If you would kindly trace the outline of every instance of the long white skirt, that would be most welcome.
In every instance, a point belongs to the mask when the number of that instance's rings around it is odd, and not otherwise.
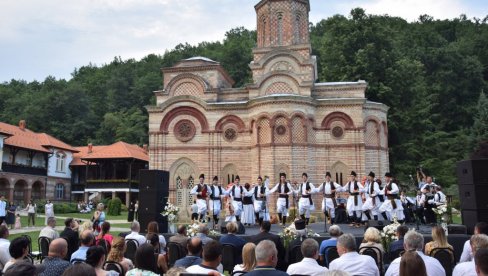
[[[197,199],[196,203],[198,207],[198,214],[201,214],[206,215],[207,208],[207,204],[205,199]]]
[[[396,207],[398,208],[394,209],[391,203],[391,200],[387,199],[385,199],[383,203],[379,208],[379,212],[381,213],[386,212],[387,216],[390,221],[395,217],[399,220],[404,220],[405,218],[403,211],[404,210],[401,202],[399,199],[395,199]]]
[[[373,216],[378,214],[379,205],[381,205],[380,199],[376,197],[375,202],[374,204],[373,202],[373,198],[372,198],[368,196],[365,202],[362,207],[362,211],[370,211]]]
[[[347,200],[347,208],[348,212],[357,211],[361,211],[362,209],[362,200],[360,195],[357,195],[357,205],[355,205],[354,198],[355,196],[350,195]]]
[[[269,209],[268,208],[266,205],[266,203],[261,200],[255,200],[254,203],[254,211],[255,213],[259,213],[259,218],[263,218],[264,221],[270,221]]]
[[[330,214],[332,218],[335,218],[335,209],[332,198],[325,198],[324,196],[322,203],[322,211],[323,213],[331,211],[330,212]]]
[[[289,216],[288,208],[286,206],[286,199],[284,198],[278,198],[277,201],[276,209],[277,213],[281,213],[283,217],[284,216]]]
[[[243,204],[243,210],[241,218],[241,222],[244,224],[253,224],[255,223],[255,219],[254,208],[253,204]]]
[[[301,215],[305,214],[305,217],[308,218],[310,217],[310,212],[314,210],[315,210],[315,208],[312,201],[312,204],[310,204],[310,202],[309,198],[300,198],[299,203],[299,215]]]
[[[214,216],[215,215],[219,216],[221,211],[221,201],[219,200],[209,200],[209,207],[211,211],[212,209],[211,214],[212,212]]]

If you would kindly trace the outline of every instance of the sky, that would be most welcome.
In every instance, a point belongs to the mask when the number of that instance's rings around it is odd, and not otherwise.
[[[170,50],[180,43],[198,44],[203,41],[220,41],[224,38],[225,32],[233,28],[243,26],[248,29],[255,29],[256,23],[254,6],[259,0],[69,0],[0,0],[0,83],[13,79],[31,81],[36,80],[42,82],[48,75],[69,80],[74,69],[91,63],[99,66],[111,62],[115,56],[120,56],[123,60],[131,58],[140,59],[149,54],[164,54],[165,50]],[[310,22],[315,23],[336,14],[348,15],[353,8],[361,7],[369,14],[387,14],[404,18],[409,21],[415,21],[421,14],[428,14],[437,19],[455,18],[464,13],[470,18],[476,17],[482,19],[488,15],[488,0],[311,0]]]

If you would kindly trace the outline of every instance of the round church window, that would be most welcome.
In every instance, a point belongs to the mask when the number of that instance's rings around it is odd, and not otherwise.
[[[229,128],[224,131],[224,138],[228,141],[230,142],[235,140],[237,138],[237,134],[236,130],[232,128]]]
[[[174,130],[175,135],[177,139],[183,142],[185,142],[189,141],[195,136],[196,130],[195,125],[189,120],[181,120],[175,125]]]
[[[341,138],[343,136],[344,132],[343,128],[339,126],[335,126],[332,130],[332,134],[334,138]]]
[[[284,135],[286,134],[286,127],[282,125],[281,125],[277,127],[276,130],[276,134],[281,135],[279,136]]]

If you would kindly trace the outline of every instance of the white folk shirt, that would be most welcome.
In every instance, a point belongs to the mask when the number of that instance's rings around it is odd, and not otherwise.
[[[419,207],[423,207],[425,203],[425,194],[420,194],[422,195],[417,195],[416,198],[416,206]]]
[[[302,258],[304,259],[300,262],[289,265],[289,266],[286,272],[290,275],[296,274],[307,275],[316,276],[320,276],[324,275],[324,273],[328,271],[328,269],[318,264],[316,260],[311,258]]]
[[[323,182],[316,190],[317,193],[321,193],[322,192],[325,194],[329,195],[332,193],[332,189],[331,188],[333,184],[335,187],[335,192],[342,192],[343,190],[342,186],[334,182],[330,181],[331,182]]]
[[[423,260],[425,264],[428,276],[445,276],[446,274],[444,269],[438,260],[432,257],[428,256],[427,256],[421,251],[416,251]],[[394,260],[393,260],[385,274],[385,276],[398,276],[399,272],[401,257],[399,257]]]
[[[212,191],[208,184],[198,184],[194,186],[190,193],[192,195],[196,195],[203,190],[203,189],[205,186],[207,190],[207,194],[209,197],[212,193]],[[201,188],[199,192],[197,192],[199,186],[201,186]]]
[[[244,187],[239,184],[239,185],[234,184],[233,186],[229,188],[226,192],[226,194],[232,196],[233,199],[237,198],[241,198],[247,195],[244,193],[248,192],[244,189]],[[232,192],[234,189],[234,193]],[[242,197],[241,195],[242,193]]]
[[[310,191],[309,189],[308,195],[307,192],[307,182],[305,182],[301,184],[298,190],[296,191],[297,195],[301,193],[300,198],[300,202],[304,201],[303,202],[302,204],[309,205],[309,198],[302,197],[304,196],[311,195],[316,192],[315,191],[316,189],[313,183],[309,182],[308,182]]]
[[[364,190],[365,194],[369,195],[371,197],[375,197],[379,195],[381,191],[377,182],[375,182],[371,183],[370,181],[366,181],[366,185]],[[371,193],[371,185],[373,185],[373,193]]]
[[[440,191],[439,191],[435,193],[434,198],[434,204],[439,205],[447,204],[446,203],[446,197],[444,193]]]
[[[277,183],[269,192],[268,194],[271,194],[277,191],[279,186],[280,186],[280,183]],[[288,186],[289,192],[287,194],[289,195],[293,193],[294,190],[293,190],[291,186],[287,181],[286,184],[287,188]],[[285,185],[281,185],[281,191],[278,191],[280,194],[285,193]]]
[[[331,262],[329,266],[329,270],[342,270],[348,272],[352,275],[359,276],[380,276],[379,270],[373,258],[369,256],[365,255],[361,255],[356,252],[348,252]]]
[[[381,190],[381,194],[385,195],[397,195],[399,193],[399,189],[397,184],[395,183],[391,183],[391,191],[387,189],[387,188],[390,183],[386,183],[386,184],[382,191]]]

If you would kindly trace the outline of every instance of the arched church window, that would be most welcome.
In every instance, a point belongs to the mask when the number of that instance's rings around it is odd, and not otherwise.
[[[263,16],[261,19],[261,42],[263,46],[266,44],[266,17]]]
[[[194,179],[191,175],[188,180],[188,191],[192,191],[190,190],[193,189],[195,182],[194,183]],[[193,203],[193,196],[191,195],[188,197],[187,206],[191,206]]]
[[[183,206],[183,189],[182,180],[180,176],[179,175],[176,179],[176,192],[177,190],[176,197],[176,205],[179,206]]]
[[[283,13],[281,12],[280,11],[277,15],[277,33],[278,45],[281,46],[283,42]]]
[[[299,44],[301,40],[300,31],[300,26],[301,16],[300,14],[296,14],[295,18],[294,31],[294,39],[295,43]]]

